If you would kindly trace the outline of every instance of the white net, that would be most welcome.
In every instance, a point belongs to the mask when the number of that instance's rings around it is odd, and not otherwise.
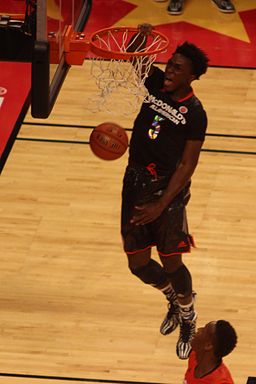
[[[91,75],[95,80],[98,90],[97,94],[90,101],[90,109],[99,110],[104,110],[112,114],[115,113],[127,115],[136,112],[147,95],[147,90],[144,85],[146,79],[152,65],[156,59],[157,54],[155,52],[161,49],[164,42],[160,35],[151,35],[147,37],[147,44],[145,48],[145,36],[136,49],[136,55],[131,57],[115,59],[106,59],[101,57],[91,58]],[[96,36],[98,47],[109,52],[121,53],[125,53],[129,54],[129,50],[136,41],[137,37],[129,30],[122,29],[122,31],[109,31],[103,36]]]

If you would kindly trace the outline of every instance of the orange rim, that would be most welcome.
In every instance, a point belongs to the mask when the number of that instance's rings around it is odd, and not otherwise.
[[[161,46],[154,49],[149,49],[144,52],[126,52],[118,51],[101,47],[98,44],[99,38],[103,38],[110,34],[108,33],[116,34],[120,32],[127,33],[127,32],[134,33],[138,32],[138,28],[126,27],[111,27],[109,28],[102,29],[93,33],[90,38],[90,48],[92,52],[98,56],[109,59],[128,60],[134,57],[156,55],[167,49],[169,43],[169,39],[163,34],[158,31],[152,30],[149,36],[156,38],[158,37],[161,42]]]

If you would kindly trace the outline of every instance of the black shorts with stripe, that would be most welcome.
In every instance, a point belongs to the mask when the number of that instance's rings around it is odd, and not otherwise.
[[[168,256],[188,252],[193,244],[193,239],[189,234],[186,213],[186,206],[190,198],[190,184],[183,189],[155,221],[145,225],[136,225],[129,222],[134,214],[136,205],[140,205],[154,201],[158,199],[166,188],[170,178],[166,176],[152,175],[145,167],[134,165],[128,165],[123,179],[122,202],[121,225],[121,231],[123,242],[124,251],[128,254],[134,254],[145,250],[156,245],[158,253],[162,256]]]

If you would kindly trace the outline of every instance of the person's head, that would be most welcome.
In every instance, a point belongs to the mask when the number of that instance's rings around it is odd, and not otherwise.
[[[227,321],[223,320],[219,320],[210,322],[203,327],[199,328],[193,339],[191,343],[193,349],[196,353],[200,352],[204,353],[209,352],[215,356],[219,361],[223,357],[227,355],[235,348],[237,341],[237,336],[235,331],[231,324]]]
[[[207,71],[208,63],[209,60],[205,53],[199,48],[193,44],[188,42],[186,42],[177,47],[169,61],[167,63],[165,73],[165,79],[164,86],[167,92],[171,92],[184,88],[186,89],[190,87],[191,82],[196,79],[199,79],[201,75]]]

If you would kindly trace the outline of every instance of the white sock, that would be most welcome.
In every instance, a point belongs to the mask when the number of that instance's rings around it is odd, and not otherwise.
[[[160,289],[165,295],[168,301],[173,302],[177,301],[177,296],[170,282],[168,285],[163,288]]]
[[[184,305],[183,305],[179,303],[180,313],[182,318],[186,320],[192,320],[195,314],[194,308],[193,301],[191,303]]]

